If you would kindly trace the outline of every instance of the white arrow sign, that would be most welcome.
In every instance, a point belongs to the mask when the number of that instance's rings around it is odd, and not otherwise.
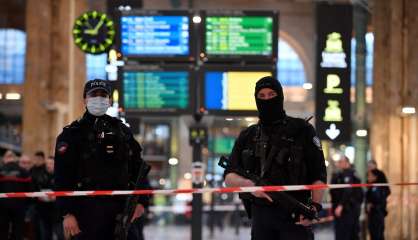
[[[325,134],[332,140],[333,140],[338,137],[339,133],[340,135],[340,130],[336,128],[336,125],[335,124],[331,124],[328,130],[327,128]]]

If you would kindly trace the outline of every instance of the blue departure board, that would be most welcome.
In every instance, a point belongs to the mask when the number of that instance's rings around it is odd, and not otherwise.
[[[124,107],[129,110],[130,109],[145,110],[149,109],[154,110],[176,109],[181,110],[186,110],[189,106],[189,73],[186,71],[131,71],[123,73],[124,101]]]
[[[190,51],[189,46],[190,37],[189,30],[189,17],[185,16],[122,16],[120,21],[121,37],[121,51],[126,56],[165,56],[169,55],[180,56],[188,56]]]

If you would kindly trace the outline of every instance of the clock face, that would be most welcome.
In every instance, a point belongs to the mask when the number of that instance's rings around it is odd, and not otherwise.
[[[73,29],[73,35],[75,44],[83,51],[87,53],[95,54],[99,54],[107,51],[112,45],[114,40],[115,32],[114,25],[113,21],[108,18],[106,14],[95,11],[90,11],[85,13],[76,19]]]

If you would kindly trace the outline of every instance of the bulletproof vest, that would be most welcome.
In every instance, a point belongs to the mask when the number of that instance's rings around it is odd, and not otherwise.
[[[127,189],[129,184],[129,162],[132,153],[129,146],[130,135],[122,128],[121,123],[117,119],[113,119],[109,117],[97,118],[93,123],[81,120],[75,124],[78,130],[78,138],[76,142],[76,146],[78,157],[77,168],[79,179],[77,184],[77,188],[82,189],[100,189],[104,190],[109,189]]]
[[[307,172],[306,163],[304,157],[304,140],[305,142],[303,131],[307,125],[303,120],[287,117],[283,122],[270,129],[263,128],[260,124],[257,126],[255,142],[255,149],[254,153],[255,161],[259,163],[259,171],[258,173],[261,178],[274,185],[291,185],[306,184]]]

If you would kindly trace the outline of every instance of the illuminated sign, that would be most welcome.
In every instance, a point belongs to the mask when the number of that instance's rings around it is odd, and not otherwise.
[[[270,62],[277,62],[279,19],[277,11],[253,11],[231,10],[209,10],[207,11],[201,11],[202,21],[200,25],[202,27],[200,33],[200,57],[203,62],[250,62],[255,63]]]
[[[326,88],[324,89],[324,93],[331,94],[341,94],[343,93],[343,89],[340,87],[341,80],[339,76],[335,74],[328,74],[326,78]]]
[[[240,55],[271,55],[273,50],[273,17],[269,16],[212,16],[206,18],[206,53],[209,55],[213,54]]]
[[[126,56],[153,56],[170,55],[185,56],[189,55],[189,16],[162,16],[156,15],[154,16],[122,16],[120,21],[121,27],[121,51]]]
[[[189,108],[189,72],[185,71],[126,71],[123,73],[124,103],[124,107],[128,110],[133,110],[145,112],[150,111],[179,110],[185,110]]]
[[[209,71],[204,73],[204,97],[204,107],[209,110],[226,110],[245,111],[256,110],[256,106],[254,96],[255,83],[261,78],[267,76],[271,76],[272,72],[256,71]]]
[[[318,135],[321,139],[339,142],[349,141],[351,133],[350,102],[350,64],[350,58],[352,23],[352,6],[350,5],[319,3],[317,6],[317,30],[318,42],[317,46],[316,103],[316,127]]]
[[[325,48],[321,55],[322,57],[321,67],[326,68],[347,68],[346,54],[345,53],[343,47],[343,42],[341,38],[341,34],[337,32],[332,32],[327,35],[327,38]]]

